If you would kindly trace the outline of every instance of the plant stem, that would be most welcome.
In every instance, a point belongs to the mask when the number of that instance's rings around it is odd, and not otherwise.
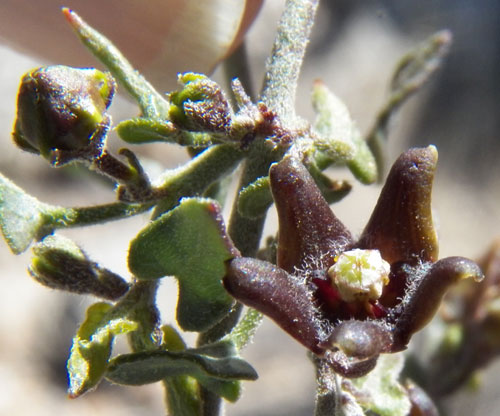
[[[314,412],[314,416],[332,416],[337,414],[336,410],[337,406],[336,407],[337,395],[335,389],[335,374],[329,364],[324,360],[318,357],[312,357],[312,360],[315,365],[316,369],[317,388],[315,409]]]
[[[204,387],[200,385],[200,398],[202,405],[201,412],[201,416],[218,416],[221,412],[222,408],[222,404],[221,400],[219,396],[211,392]]]
[[[298,78],[313,23],[318,0],[287,0],[284,11],[280,20],[270,60],[268,61],[261,98],[262,102],[278,115],[283,123],[292,128],[296,121],[294,106]],[[237,208],[237,201],[234,203],[229,228],[229,233],[235,244],[244,256],[256,256],[266,216],[254,219],[249,219],[240,215]],[[239,186],[240,191],[260,177],[267,175],[270,164],[279,159],[283,155],[278,151],[272,151],[270,146],[266,145],[265,138],[256,138],[245,164]]]
[[[271,58],[268,62],[261,96],[261,100],[279,116],[282,122],[292,128],[295,123],[295,98],[299,74],[305,53],[319,0],[287,0],[284,12],[279,23],[277,33],[273,47]]]
[[[236,246],[244,256],[251,257],[255,257],[259,246],[265,220],[265,215],[257,218],[247,218],[242,216],[237,208],[237,198],[232,209],[228,230],[230,236]],[[281,154],[276,151],[271,151],[271,147],[261,138],[257,138],[254,142],[244,166],[238,189],[243,189],[260,177],[267,176],[270,164],[278,160]]]
[[[51,218],[50,225],[53,229],[85,226],[102,223],[114,220],[118,220],[145,212],[152,208],[153,203],[139,204],[129,204],[118,202],[107,204],[87,207],[67,208],[49,206],[47,215]]]
[[[300,70],[311,29],[318,0],[288,0],[280,22],[271,57],[267,65],[264,85],[261,95],[262,102],[268,106],[270,110],[275,112],[284,124],[291,128],[297,123],[294,109],[296,88]],[[242,216],[238,209],[238,201],[236,197],[233,205],[228,230],[230,237],[243,256],[255,257],[259,247],[265,221],[266,215],[251,219]],[[253,142],[243,168],[238,190],[242,190],[257,179],[267,175],[271,164],[281,158],[284,150],[274,149],[267,143],[265,137],[256,137]],[[244,329],[250,338],[260,323],[260,315],[256,311],[257,316],[252,315]],[[240,335],[241,347],[248,339]],[[207,404],[216,409],[209,395]]]
[[[280,22],[271,57],[267,65],[264,85],[261,95],[262,102],[268,106],[270,110],[275,112],[284,124],[291,128],[297,123],[294,109],[296,88],[300,70],[311,29],[318,0],[288,0],[285,5],[285,9]],[[233,205],[228,230],[230,237],[243,256],[255,257],[259,247],[266,216],[250,219],[241,215],[238,209],[237,197]],[[256,137],[253,141],[244,165],[238,189],[243,189],[260,177],[267,175],[271,164],[282,157],[284,149],[274,149],[266,141],[266,137]],[[220,409],[220,398],[202,389],[203,416],[214,416],[218,414]],[[260,321],[257,317],[246,330],[253,334]]]
[[[209,148],[183,166],[167,175],[163,182],[156,190],[156,191],[167,196],[157,204],[153,217],[155,218],[174,207],[182,197],[199,196],[213,183],[231,171],[243,157],[244,153],[240,150],[231,145],[217,145]]]
[[[132,67],[130,63],[114,45],[111,41],[102,35],[90,26],[74,12],[67,8],[62,8],[63,14],[85,46],[108,68],[114,77],[118,79],[128,92],[138,103],[145,117],[156,118],[163,118],[167,115],[169,104],[142,75]]]

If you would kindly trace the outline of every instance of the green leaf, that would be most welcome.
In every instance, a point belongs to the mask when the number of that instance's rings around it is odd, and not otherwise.
[[[210,134],[189,132],[178,128],[169,121],[161,119],[162,120],[143,118],[133,118],[119,123],[116,127],[116,129],[121,138],[128,143],[137,144],[153,142],[163,142],[176,143],[184,146],[203,147],[212,144],[212,138]]]
[[[232,381],[216,379],[217,378],[200,376],[198,378],[198,382],[213,393],[225,399],[230,402],[236,402],[241,395],[241,382],[237,380]]]
[[[377,163],[374,155],[365,140],[363,139],[358,131],[356,135],[353,136],[353,140],[356,150],[352,159],[346,164],[354,176],[363,184],[372,184],[378,179]]]
[[[64,228],[94,224],[123,218],[141,213],[151,208],[152,204],[135,204],[115,203],[88,207],[68,208],[46,204],[29,195],[8,179],[0,174],[0,228],[5,239],[14,254],[19,254],[25,251],[34,240],[40,240],[58,228]]]
[[[325,153],[337,162],[344,162],[352,159],[355,152],[354,144],[352,140],[352,136],[356,129],[348,110],[344,103],[328,89],[322,81],[318,80],[313,83],[312,101],[313,107],[317,115],[314,124],[314,131],[319,134],[319,139],[315,141],[317,148]]]
[[[116,300],[125,294],[129,288],[128,283],[118,275],[106,269],[91,261],[87,256],[74,242],[67,238],[59,235],[49,235],[33,247],[33,256],[29,270],[30,275],[38,282],[49,287],[80,294],[90,294],[110,300]]]
[[[351,380],[352,384],[356,390],[353,394],[364,409],[375,413],[380,416],[405,416],[409,414],[411,406],[407,391],[398,381],[400,374],[404,364],[404,358],[402,354],[382,354],[379,358],[376,366],[373,371],[364,377]]]
[[[375,158],[371,152],[367,144],[363,139],[357,127],[353,121],[345,104],[329,90],[322,81],[315,81],[313,88],[313,92],[312,96],[313,106],[317,114],[317,118],[314,125],[314,128],[319,137],[315,139],[315,144],[318,150],[324,153],[335,162],[342,162],[346,164],[357,179],[366,184],[373,183],[377,178],[377,169]]]
[[[137,329],[137,323],[123,318],[109,319],[112,308],[111,304],[101,302],[93,305],[88,308],[86,318],[74,338],[69,358],[67,364],[69,379],[69,386],[68,393],[71,398],[76,398],[93,388],[100,382],[106,370],[111,352],[113,340],[116,335],[127,333]]]
[[[167,392],[166,398],[168,414],[189,416],[193,415],[198,416],[201,408],[199,393],[199,386],[195,379],[189,376],[178,376],[176,377],[170,377],[163,379],[163,383]],[[165,325],[160,328],[163,334],[163,342],[161,348],[171,351],[182,351],[186,349],[186,344],[177,330],[173,326]]]
[[[208,199],[194,198],[181,200],[179,206],[159,217],[140,232],[130,245],[128,261],[130,270],[140,279],[154,279],[171,275],[179,280],[179,299],[177,307],[177,319],[183,330],[200,331],[208,329],[220,320],[230,309],[233,301],[221,284],[221,280],[225,273],[225,262],[239,254],[226,233],[222,218],[220,214],[218,204]]]
[[[47,214],[48,206],[42,203],[35,198],[27,194],[4,176],[0,174],[0,227],[5,239],[13,253],[19,254],[25,251],[34,239],[38,239],[51,232],[50,221]]]
[[[207,388],[230,401],[235,401],[239,395],[238,380],[255,380],[257,376],[256,372],[247,362],[236,356],[233,345],[227,341],[200,348],[180,351],[154,351],[120,355],[111,360],[106,375],[109,380],[117,384],[138,385],[153,383],[170,377],[189,376],[193,377]]]
[[[247,218],[258,218],[265,215],[269,207],[273,204],[273,200],[270,188],[269,176],[265,176],[259,178],[240,191],[238,196],[237,207],[240,214]]]
[[[233,329],[225,338],[224,336],[224,340],[230,340],[234,345],[237,350],[240,351],[250,343],[254,336],[258,328],[261,324],[263,319],[263,315],[255,309],[249,308],[246,313],[243,317]]]

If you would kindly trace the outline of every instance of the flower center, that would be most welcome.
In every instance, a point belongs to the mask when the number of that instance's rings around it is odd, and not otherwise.
[[[328,274],[332,280],[333,285],[338,289],[341,299],[347,302],[377,300],[382,294],[383,287],[389,283],[389,279],[390,267],[389,263],[383,260],[378,250],[370,250],[354,249],[343,253],[338,256],[334,265],[328,270]]]

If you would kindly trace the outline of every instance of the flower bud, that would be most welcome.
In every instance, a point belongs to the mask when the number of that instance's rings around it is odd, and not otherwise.
[[[96,134],[109,125],[109,118],[106,111],[110,104],[115,90],[115,82],[109,73],[89,68],[80,69],[63,66],[50,66],[36,69],[26,74],[22,79],[18,94],[17,111],[17,119],[15,123],[13,137],[16,144],[24,150],[40,154],[53,163],[54,151],[82,151],[91,146],[95,148],[99,143],[91,143],[95,137],[102,139],[101,135]]]
[[[218,84],[201,74],[189,73],[179,75],[179,81],[183,88],[179,91],[174,92],[170,94],[171,108],[170,106],[169,115],[173,122],[183,128],[193,131],[204,131],[218,133],[228,133],[230,128],[232,112],[228,101]]]
[[[342,322],[336,326],[332,332],[328,341],[324,346],[328,348],[327,359],[337,373],[348,378],[355,378],[363,376],[372,370],[375,366],[380,353],[384,353],[390,351],[391,337],[387,328],[374,322],[352,320]]]
[[[92,294],[107,299],[114,300],[119,298],[127,292],[129,287],[126,281],[119,276],[89,260],[83,251],[72,241],[64,237],[52,235],[47,237],[33,248],[34,256],[29,271],[30,275],[41,284],[53,288],[81,294]]]

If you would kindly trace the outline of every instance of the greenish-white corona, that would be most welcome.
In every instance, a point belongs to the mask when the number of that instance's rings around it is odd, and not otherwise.
[[[383,259],[378,250],[372,250],[354,249],[340,254],[335,264],[329,268],[328,273],[334,285],[337,289],[342,299],[347,302],[352,302],[358,300],[377,300],[382,295],[383,287],[389,283],[390,264]]]

